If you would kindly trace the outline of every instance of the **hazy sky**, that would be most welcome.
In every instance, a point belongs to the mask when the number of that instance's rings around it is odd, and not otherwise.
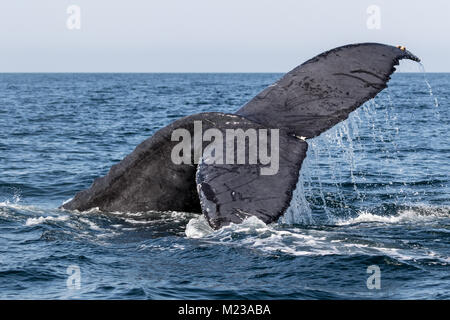
[[[402,44],[421,58],[427,71],[438,72],[450,72],[450,0],[416,1],[412,0],[378,1],[353,0],[327,1],[261,0],[94,0],[0,0],[0,72],[286,72],[307,59],[325,50],[348,43],[365,42],[379,42],[395,45]],[[69,15],[66,9],[71,5],[77,5],[81,10],[81,28],[70,30],[66,25]],[[380,29],[368,29],[367,21],[372,15],[367,13],[367,7],[377,5],[380,10]],[[401,71],[418,71],[417,66],[411,62],[401,65]]]

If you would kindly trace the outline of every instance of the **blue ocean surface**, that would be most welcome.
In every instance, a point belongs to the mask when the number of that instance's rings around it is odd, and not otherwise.
[[[57,209],[60,205],[91,184],[94,178],[102,175],[154,132],[180,117],[206,111],[233,112],[264,88],[279,78],[282,74],[0,74],[0,299],[450,299],[450,137],[449,132],[450,74],[418,73],[394,73],[387,89],[350,115],[349,119],[309,142],[309,149],[290,208],[278,223],[266,225],[255,218],[213,232],[201,216],[187,212],[100,213],[94,209],[88,212],[76,212]]]

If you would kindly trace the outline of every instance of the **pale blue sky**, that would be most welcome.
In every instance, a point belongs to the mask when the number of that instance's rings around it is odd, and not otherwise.
[[[0,72],[285,72],[322,51],[348,43],[365,42],[379,42],[396,45],[401,43],[422,59],[427,71],[438,72],[450,72],[450,43],[449,39],[450,23],[450,0],[415,1],[411,0],[379,1],[352,0],[330,1],[258,0],[88,0],[19,0],[9,1],[3,0],[0,4]],[[67,7],[73,4],[81,7],[81,30],[70,30],[66,27]],[[369,30],[365,24],[369,16],[365,10],[371,5],[378,5],[381,11],[381,30]],[[416,64],[408,63],[401,66],[401,71],[418,71]]]

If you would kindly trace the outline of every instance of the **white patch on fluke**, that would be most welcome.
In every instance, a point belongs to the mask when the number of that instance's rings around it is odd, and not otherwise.
[[[73,200],[73,196],[72,198],[70,198],[62,202],[62,205],[64,205]]]

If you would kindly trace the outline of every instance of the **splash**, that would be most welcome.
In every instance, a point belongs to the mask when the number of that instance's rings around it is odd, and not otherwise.
[[[293,193],[291,203],[286,212],[282,217],[280,217],[279,223],[284,224],[293,224],[310,225],[315,223],[312,215],[312,211],[308,202],[305,196],[304,181],[304,173],[300,172],[299,180],[296,187],[298,191]]]
[[[374,256],[384,255],[399,261],[416,261],[422,259],[445,265],[450,264],[450,257],[439,254],[426,248],[419,248],[415,245],[416,239],[412,239],[411,245],[406,241],[393,244],[390,240],[385,237],[386,228],[396,228],[397,225],[408,224],[413,228],[430,222],[431,227],[439,226],[440,220],[445,221],[450,218],[450,208],[429,207],[425,206],[401,210],[395,215],[384,216],[368,212],[360,212],[358,217],[338,222],[332,228],[310,227],[302,226],[290,227],[273,224],[267,225],[262,221],[253,216],[246,219],[240,224],[231,224],[218,230],[211,229],[203,216],[190,220],[186,228],[186,237],[198,239],[206,245],[244,248],[272,256],[307,256],[311,257],[332,255],[357,256],[365,255]],[[380,234],[375,230],[372,238],[361,239],[357,232],[366,228],[368,224],[382,224],[384,227]],[[449,232],[444,229],[440,232]]]
[[[391,89],[387,88],[375,98],[370,100],[350,114],[349,118],[321,135],[308,141],[309,146],[307,158],[303,162],[299,181],[289,208],[280,222],[284,224],[317,224],[319,219],[314,216],[326,216],[325,224],[332,224],[358,216],[359,212],[370,209],[373,205],[370,201],[370,192],[374,185],[384,189],[384,193],[391,204],[400,206],[416,200],[417,192],[413,194],[408,189],[407,179],[401,177],[406,170],[402,150],[398,143],[401,134],[398,110],[391,96]],[[369,153],[375,154],[383,166],[375,170],[364,166],[365,160]],[[420,64],[424,76],[424,80],[434,104],[433,113],[439,117],[438,102],[425,75],[423,65]],[[374,184],[372,180],[382,180]],[[400,182],[404,187],[398,187]]]
[[[240,224],[236,224],[232,223],[227,226],[223,227],[217,231],[211,228],[203,215],[199,216],[190,220],[186,227],[185,235],[189,238],[195,238],[216,237],[223,238],[223,234],[227,236],[231,233],[258,233],[262,230],[266,230],[270,227],[263,222],[255,216],[251,216],[243,220]]]
[[[198,217],[194,218],[190,220],[186,226],[186,228],[185,233],[188,238],[202,238],[209,235],[214,233],[214,229],[211,228],[207,222],[203,214]]]

